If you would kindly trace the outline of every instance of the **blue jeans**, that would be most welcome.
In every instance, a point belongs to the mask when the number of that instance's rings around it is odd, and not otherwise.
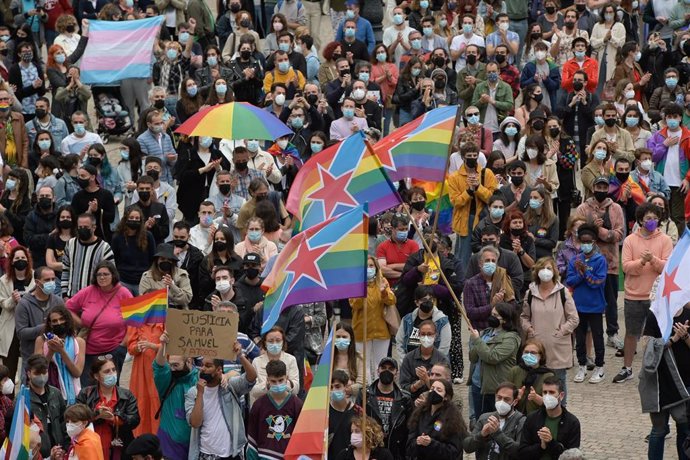
[[[676,424],[677,435],[676,440],[676,447],[679,460],[689,460],[683,451],[682,445],[689,432],[687,414],[686,415],[687,404],[680,404],[669,409],[663,410],[658,413],[650,413],[650,417],[652,424],[652,429],[649,437],[648,448],[648,460],[664,460],[664,439],[668,431],[668,426],[669,416],[673,417]]]
[[[564,394],[563,400],[561,401],[561,405],[566,408],[567,400],[567,369],[552,369],[554,375],[560,379],[561,383],[561,390]]]
[[[169,114],[174,117],[176,118],[175,126],[179,124],[179,121],[177,120],[176,105],[178,100],[178,96],[167,96],[165,100],[165,107]]]
[[[401,127],[412,120],[412,114],[411,112],[401,108],[399,110],[399,118],[398,127]]]
[[[519,46],[517,55],[516,56],[515,66],[520,68],[520,65],[524,48],[524,45],[528,30],[528,21],[526,17],[525,19],[517,21],[518,20],[510,20],[510,25],[509,30],[516,32],[519,36],[521,46]]]
[[[139,288],[138,284],[133,284],[125,282],[121,280],[120,279],[120,284],[121,284],[129,290],[132,294],[135,297],[139,295]]]
[[[455,254],[458,261],[466,268],[472,255],[471,242],[473,225],[474,221],[474,215],[470,215],[468,222],[468,236],[463,236],[457,235],[456,241]]]
[[[482,406],[482,399],[481,388],[473,384],[469,387],[469,420],[477,420],[481,414]]]
[[[384,108],[383,111],[383,124],[384,122],[383,131],[383,136],[387,136],[389,133],[390,129],[390,125],[392,121],[393,117],[393,114],[394,110],[390,108]]]

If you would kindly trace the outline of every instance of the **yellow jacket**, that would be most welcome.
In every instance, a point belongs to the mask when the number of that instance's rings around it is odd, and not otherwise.
[[[368,286],[366,298],[354,298],[349,300],[352,310],[352,324],[355,335],[356,342],[364,342],[364,333],[362,320],[364,315],[364,302],[366,302],[367,340],[388,340],[391,338],[384,315],[385,306],[395,306],[396,302],[396,297],[388,284],[387,280],[379,275]],[[380,288],[382,282],[386,284],[384,292]]]
[[[289,87],[296,77],[298,83],[294,90],[302,90],[306,82],[305,78],[301,72],[290,67],[288,71],[284,75],[276,69],[265,74],[263,85],[264,93],[268,95],[271,91],[271,86],[275,83],[282,83]]]
[[[467,170],[464,163],[458,170],[450,175],[447,180],[447,186],[450,200],[454,208],[453,213],[453,230],[460,236],[466,236],[470,235],[472,229],[468,229],[469,216],[472,200],[475,200],[476,205],[475,208],[473,229],[479,222],[479,215],[493,193],[497,190],[498,184],[496,179],[492,171],[488,169],[482,170],[481,166],[477,166],[477,174],[480,179],[480,183],[474,193],[474,197],[468,193],[467,181],[468,177]],[[482,173],[484,176],[482,180]]]

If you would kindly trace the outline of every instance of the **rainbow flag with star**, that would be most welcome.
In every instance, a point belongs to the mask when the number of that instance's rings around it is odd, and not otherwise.
[[[459,106],[447,106],[432,110],[399,128],[375,144],[373,148],[392,181],[403,180],[408,177],[435,182],[443,181],[446,174],[446,166],[448,154],[448,147],[452,141]]]
[[[377,157],[366,143],[364,136],[361,132],[356,132],[341,142],[310,158],[300,169],[290,189],[285,207],[299,220],[299,229],[307,229],[324,221],[363,204],[368,202],[368,213],[375,214],[387,210],[401,203],[400,197]]]
[[[262,335],[275,325],[281,312],[291,306],[304,303],[366,296],[366,272],[368,248],[368,218],[365,204],[311,227],[291,238],[278,256],[268,276],[261,287],[267,292],[263,304],[263,314]]]
[[[30,392],[27,386],[22,385],[20,389],[15,405],[9,435],[4,441],[0,450],[0,460],[29,460],[30,456],[30,428],[31,424],[30,413]]]
[[[437,229],[445,235],[452,234],[452,227],[453,207],[450,201],[447,184],[443,189],[443,195],[439,197],[441,193],[442,182],[432,182],[413,179],[411,185],[422,187],[426,192],[427,202],[426,209],[436,212],[439,198],[441,201],[439,212]]]
[[[331,371],[332,367],[334,326],[325,345],[311,388],[307,394],[302,410],[294,428],[284,454],[284,460],[322,460],[327,455],[328,447],[329,413],[330,389]]]
[[[168,306],[168,296],[167,289],[160,289],[162,290],[153,291],[143,295],[121,301],[121,313],[126,325],[137,328],[147,324],[165,323],[167,306]]]

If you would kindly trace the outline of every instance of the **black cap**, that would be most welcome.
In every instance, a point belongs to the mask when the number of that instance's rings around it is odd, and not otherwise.
[[[80,167],[85,170],[91,175],[97,175],[97,168],[94,166],[90,164],[85,164]]]
[[[597,177],[596,177],[593,183],[593,185],[598,185],[596,184],[604,183],[607,185],[609,185],[609,178],[605,176],[599,176]]]
[[[261,257],[259,254],[251,252],[246,254],[245,255],[243,259],[243,263],[259,264],[260,266],[261,262]]]
[[[546,115],[544,111],[541,109],[536,109],[530,113],[529,117],[529,121],[531,121],[537,119],[546,119]]]
[[[396,360],[390,357],[384,357],[379,363],[378,367],[380,368],[381,367],[385,365],[391,365],[396,369],[398,369],[398,364]]]
[[[135,455],[143,455],[141,456],[152,455],[154,458],[162,456],[159,438],[152,434],[144,434],[132,440],[126,450],[126,454],[130,456]]]
[[[157,250],[153,257],[160,257],[178,262],[178,257],[174,255],[174,249],[173,245],[166,243],[162,243],[157,246]]]

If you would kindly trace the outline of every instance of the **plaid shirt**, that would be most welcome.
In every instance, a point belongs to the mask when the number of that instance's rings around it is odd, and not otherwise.
[[[501,79],[511,87],[513,91],[513,98],[517,98],[520,90],[520,73],[518,69],[513,65],[510,64],[500,69],[500,75]]]
[[[487,320],[491,313],[492,307],[490,300],[490,288],[480,272],[478,274],[466,280],[463,292],[464,305],[468,316],[474,328],[481,331],[489,326]]]
[[[252,197],[249,196],[248,187],[251,181],[256,178],[261,178],[265,179],[265,176],[263,172],[257,170],[251,169],[247,169],[247,174],[245,175],[239,173],[235,170],[235,174],[238,180],[238,183],[233,192],[233,193],[242,197],[246,200],[248,200]]]

